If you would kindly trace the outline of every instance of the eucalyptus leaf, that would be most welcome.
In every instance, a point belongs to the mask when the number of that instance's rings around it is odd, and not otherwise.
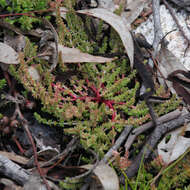
[[[109,24],[116,30],[120,37],[125,48],[127,54],[130,60],[130,64],[131,68],[133,67],[134,63],[134,48],[133,39],[129,30],[130,28],[129,23],[127,23],[126,19],[113,13],[112,12],[102,8],[95,8],[97,9],[92,9],[76,11],[79,13],[85,14],[91,16],[96,17],[103,20],[104,21]]]

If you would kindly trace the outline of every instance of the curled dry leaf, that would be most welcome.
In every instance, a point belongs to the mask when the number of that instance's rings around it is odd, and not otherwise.
[[[58,46],[58,51],[61,52],[61,57],[63,62],[67,63],[71,63],[88,62],[92,62],[101,63],[110,62],[114,60],[114,58],[109,58],[98,56],[94,56],[87,53],[82,53],[79,49],[73,48],[65,47],[60,44]]]
[[[173,131],[166,135],[163,139],[158,145],[158,153],[164,162],[164,163],[168,164],[177,159],[190,147],[190,139],[187,134],[190,132],[190,124],[188,124],[188,125],[182,128],[177,129]],[[168,137],[168,141],[167,139]]]
[[[158,66],[161,72],[165,79],[168,79],[165,81],[168,87],[170,88],[171,92],[183,97],[184,102],[190,105],[190,79],[189,72],[186,68],[175,55],[164,46],[162,44],[162,48],[161,48],[158,56],[159,62]],[[162,85],[162,80],[160,77],[160,82]]]
[[[125,16],[127,20],[128,24],[132,24],[138,17],[146,6],[151,3],[151,0],[145,0],[147,1],[141,0],[135,0],[131,1],[131,2],[127,4],[127,9],[128,9],[131,11],[124,13],[123,17],[124,16]]]
[[[103,20],[107,23],[109,24],[116,30],[120,37],[122,41],[126,51],[130,60],[130,65],[132,69],[134,62],[134,49],[133,40],[131,34],[129,30],[129,25],[125,19],[113,13],[112,12],[102,8],[95,8],[97,9],[92,9],[76,11],[79,13],[86,14],[91,16],[96,17]]]
[[[28,163],[26,162],[30,161],[26,158],[22,156],[16,155],[16,154],[12,152],[8,152],[0,151],[0,154],[15,162],[20,164],[24,164],[24,165]]]
[[[18,54],[13,48],[8,45],[4,43],[0,42],[0,62],[6,64],[19,64]]]
[[[186,72],[188,71],[185,67],[180,61],[171,51],[166,48],[164,44],[163,43],[158,56],[159,61],[159,65],[158,65],[160,70],[165,78],[166,78],[173,72],[177,70],[182,70]]]
[[[109,166],[105,164],[101,164],[99,165],[95,168],[93,172],[97,177],[101,183],[103,187],[104,190],[119,190],[119,183],[118,176],[116,174],[115,170]],[[92,165],[83,165],[85,166],[81,166],[81,168],[90,169],[94,166]]]
[[[178,95],[182,97],[183,97],[184,102],[189,105],[190,105],[190,72],[186,72],[183,70],[177,70],[173,72],[168,76],[168,80],[172,81],[173,87]]]
[[[0,186],[2,186],[3,184],[4,188],[2,189],[9,190],[19,190],[20,189],[21,190],[21,188],[15,184],[12,180],[5,178],[1,178],[0,181]]]

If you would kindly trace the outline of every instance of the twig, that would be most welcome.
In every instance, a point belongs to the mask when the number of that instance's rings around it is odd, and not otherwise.
[[[160,13],[160,0],[152,0],[153,17],[154,21],[154,32],[153,49],[154,49],[153,54],[152,54],[154,58],[155,58],[159,50],[159,48],[158,50],[159,44],[163,36],[162,27],[161,29]],[[148,63],[152,68],[153,66],[153,62],[151,58],[149,58]]]
[[[48,25],[53,34],[55,41],[55,51],[56,49],[53,59],[53,64],[51,65],[50,72],[52,72],[55,68],[57,66],[58,60],[58,48],[59,38],[57,32],[53,26],[47,19],[43,18],[42,17],[42,22],[43,20],[44,24]]]
[[[157,121],[157,117],[156,113],[155,113],[150,101],[149,101],[148,97],[147,99],[145,99],[146,104],[149,110],[149,113],[151,117],[152,121],[155,127],[156,125],[157,127],[158,122]]]
[[[92,171],[96,168],[99,163],[98,154],[93,151],[89,149],[89,150],[94,156],[96,160],[96,163],[91,167],[93,168],[91,168],[86,172],[80,175],[74,177],[70,177],[67,179],[63,181],[66,183],[70,183],[70,181],[75,181],[76,180],[84,177],[87,176],[92,173]]]
[[[17,182],[18,184],[23,185],[29,180],[30,173],[13,162],[4,156],[0,154],[0,173],[4,175],[9,178],[10,178]]]
[[[186,123],[190,122],[190,113],[188,113],[178,118],[163,124],[157,126],[150,136],[148,140],[143,148],[137,156],[133,162],[132,165],[129,166],[125,172],[129,178],[133,177],[138,171],[139,167],[140,167],[141,161],[145,162],[152,152],[152,151],[157,144],[158,142],[164,134],[168,133],[168,132],[178,128]],[[124,175],[123,177],[122,175],[121,182],[124,183],[125,179]]]
[[[153,122],[151,121],[147,123],[141,126],[140,126],[132,131],[127,140],[125,144],[125,147],[126,151],[129,151],[130,148],[137,136],[154,127]],[[181,111],[179,109],[177,110],[176,110],[165,115],[160,117],[157,119],[158,125],[159,125],[172,120],[179,117],[181,115]]]
[[[38,58],[38,57],[51,56],[52,54],[48,52],[44,52],[42,53],[41,53],[28,59],[25,63],[26,64],[27,64],[33,60],[34,59]]]
[[[154,23],[154,35],[153,46],[154,50],[153,54],[154,58],[157,54],[158,52],[158,47],[161,40],[163,36],[163,32],[161,27],[160,14],[160,0],[152,0],[153,15]]]
[[[45,10],[31,11],[30,11],[26,13],[12,13],[4,14],[0,14],[0,18],[2,18],[14,16],[23,16],[23,15],[31,17],[36,17],[32,15],[35,13],[42,13],[49,12],[47,13],[52,12],[56,10],[53,8],[49,8]]]
[[[165,170],[168,165],[164,165],[159,172],[153,179],[150,185],[152,188],[153,186],[156,182],[157,179],[161,176],[163,171]]]
[[[89,169],[88,170],[88,171],[80,175],[74,177],[70,177],[65,180],[60,180],[63,182],[69,184],[76,183],[76,180],[80,179],[86,176],[89,176],[97,166],[99,163],[98,154],[97,154],[93,151],[89,149],[89,150],[94,156],[96,160],[96,163]],[[54,178],[49,177],[47,177],[53,181],[57,182],[61,181]],[[64,169],[64,166],[63,167]]]
[[[16,117],[17,114],[21,120],[25,131],[31,143],[33,150],[35,163],[38,171],[43,181],[47,188],[47,190],[51,190],[51,189],[46,179],[45,178],[43,173],[40,167],[37,156],[37,150],[33,139],[29,129],[27,120],[25,119],[20,110],[18,103],[16,103],[16,109],[13,117]]]
[[[36,166],[38,170],[41,177],[42,177],[43,181],[46,186],[48,190],[52,190],[51,189],[46,179],[45,178],[45,177],[40,167],[37,156],[37,152],[36,147],[34,143],[33,139],[29,130],[27,123],[23,123],[23,126],[31,143],[33,148],[34,157]]]
[[[132,129],[132,126],[126,126],[122,133],[120,134],[119,138],[118,138],[113,146],[114,147],[111,147],[107,153],[106,153],[104,157],[100,162],[101,163],[106,163],[111,156],[113,155],[113,151],[115,151],[119,148],[126,138]]]
[[[65,157],[68,153],[72,151],[77,147],[78,143],[77,144],[78,140],[78,137],[74,137],[67,146],[63,152],[55,156],[55,157],[48,161],[40,165],[40,167],[46,167],[52,164],[57,160],[58,160],[63,157]]]

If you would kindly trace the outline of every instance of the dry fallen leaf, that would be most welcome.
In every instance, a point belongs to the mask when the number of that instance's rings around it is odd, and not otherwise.
[[[151,3],[151,0],[145,0],[147,1],[141,0],[135,0],[131,1],[131,2],[127,4],[127,9],[131,10],[127,12],[122,15],[125,16],[126,19],[129,24],[132,24],[138,17],[146,6]]]
[[[158,153],[164,162],[164,163],[168,164],[177,159],[190,147],[190,138],[186,137],[185,134],[190,132],[190,124],[189,124],[185,127],[185,131],[184,128],[180,128],[173,131],[166,135],[163,139],[158,145]],[[169,138],[169,140],[166,139]]]
[[[173,87],[178,95],[179,96],[183,97],[184,102],[189,105],[190,105],[190,72],[186,72],[183,70],[177,70],[173,72],[168,76],[168,80],[172,81]]]
[[[162,46],[159,53],[158,58],[159,59],[159,63],[158,65],[160,70],[165,78],[166,78],[173,72],[177,70],[182,70],[186,72],[188,71],[185,67],[175,55],[163,45]]]
[[[92,62],[101,63],[110,62],[114,60],[114,58],[109,58],[98,56],[94,56],[87,53],[84,53],[79,50],[80,49],[65,47],[60,44],[58,46],[58,51],[61,52],[61,57],[63,62],[67,63],[71,63],[88,62]]]
[[[91,16],[96,17],[103,20],[107,23],[109,24],[116,30],[120,37],[122,41],[129,58],[131,67],[132,69],[134,62],[134,47],[133,40],[131,34],[129,30],[129,25],[124,18],[121,17],[113,13],[112,12],[102,8],[95,8],[97,9],[92,9],[76,11],[79,13],[86,14]]]
[[[28,163],[26,162],[30,161],[26,158],[22,156],[16,155],[15,153],[9,152],[0,151],[0,155],[2,155],[15,162],[20,164],[24,164],[24,165]]]
[[[97,177],[100,181],[104,190],[119,190],[119,180],[117,175],[114,169],[109,166],[105,164],[101,164],[97,166],[93,171],[93,172]],[[94,166],[92,165],[85,165],[81,166],[81,168],[90,169]]]
[[[171,92],[183,97],[183,99],[186,103],[190,105],[190,79],[188,70],[186,68],[174,54],[165,47],[163,45],[162,48],[161,48],[158,56],[159,62],[158,66],[160,71],[161,71],[162,75],[159,79],[160,83],[163,85],[164,85],[163,81],[162,76],[167,80],[164,81],[167,85]]]
[[[0,42],[0,62],[6,64],[19,64],[18,54],[13,48],[8,45],[4,43]]]
[[[11,47],[17,52],[23,52],[26,45],[26,39],[24,35],[19,35],[15,36],[14,34],[14,36],[9,34],[10,33],[5,33],[4,36],[4,43],[5,43]]]

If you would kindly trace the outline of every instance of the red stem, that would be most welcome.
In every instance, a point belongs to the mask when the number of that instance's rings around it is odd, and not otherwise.
[[[126,103],[124,102],[116,102],[113,100],[106,100],[102,98],[100,94],[99,89],[98,89],[93,85],[89,85],[89,82],[87,78],[86,81],[86,82],[90,89],[91,88],[95,94],[96,97],[84,96],[79,97],[69,92],[68,95],[72,97],[71,101],[76,101],[77,99],[81,100],[85,100],[88,99],[92,101],[95,101],[99,103],[103,103],[109,107],[113,112],[112,117],[112,121],[114,121],[116,116],[116,112],[113,106],[115,104],[117,104],[122,105]],[[65,92],[65,89],[57,86],[55,84],[51,84],[55,87],[53,88],[59,88],[59,90],[63,92],[64,90]],[[86,86],[83,85],[83,87],[86,91],[87,90]],[[83,94],[80,90],[80,95],[84,95]],[[100,85],[102,89],[104,86],[104,85]],[[64,98],[62,98],[63,101],[67,100]],[[76,87],[75,88],[76,90]]]

